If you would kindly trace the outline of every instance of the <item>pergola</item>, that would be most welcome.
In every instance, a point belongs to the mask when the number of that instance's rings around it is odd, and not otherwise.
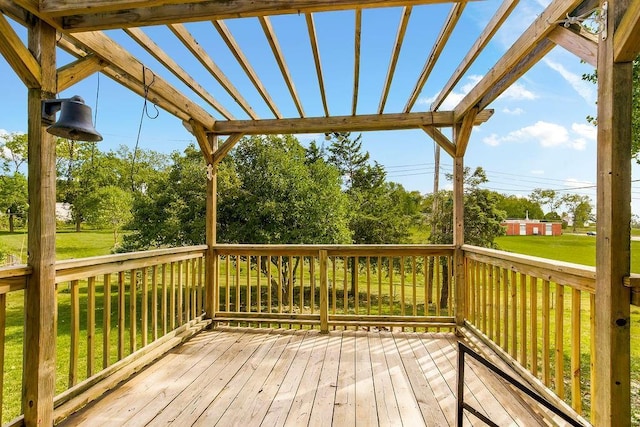
[[[0,51],[28,89],[29,178],[29,274],[26,289],[26,318],[24,400],[24,420],[27,425],[52,425],[54,386],[53,380],[55,296],[56,271],[55,252],[55,147],[41,120],[41,102],[98,71],[138,94],[147,95],[154,103],[182,120],[195,136],[211,172],[207,192],[207,272],[215,271],[213,252],[216,242],[216,166],[244,135],[412,129],[423,129],[454,161],[454,264],[457,283],[464,283],[463,162],[472,129],[492,117],[491,103],[558,44],[598,69],[597,249],[595,331],[597,354],[596,382],[599,392],[594,403],[593,425],[630,425],[630,294],[637,281],[630,277],[630,221],[632,61],[640,54],[640,0],[553,0],[453,110],[443,112],[439,108],[517,5],[518,0],[504,0],[427,111],[416,111],[416,101],[464,11],[467,1],[425,0],[278,0],[260,1],[238,0],[103,0],[81,1],[55,0],[0,0]],[[316,14],[332,11],[352,11],[355,20],[354,87],[350,116],[330,115],[314,23]],[[378,110],[375,114],[357,114],[360,65],[360,43],[363,8],[403,7],[403,11]],[[385,104],[393,79],[412,7],[451,2],[451,7],[404,109],[385,113]],[[323,117],[307,117],[271,23],[272,15],[304,14],[324,110]],[[284,117],[226,25],[225,19],[258,18],[299,116]],[[189,31],[185,23],[211,21],[273,115],[262,119]],[[245,121],[237,119],[140,28],[154,25],[167,25],[184,46],[209,71],[248,117]],[[200,98],[192,100],[157,74],[152,87],[145,84],[147,66],[102,31],[121,28]],[[566,16],[579,16],[598,7],[603,18],[603,32],[593,36],[575,23],[562,25]],[[455,323],[464,324],[465,291],[459,285],[456,295]],[[24,44],[5,17],[9,17],[28,29],[28,45]],[[55,49],[61,48],[78,59],[58,68]],[[215,313],[213,297],[207,299],[206,313]],[[452,140],[438,129],[452,127]],[[217,112],[213,115],[200,105],[204,103]],[[225,143],[218,144],[218,136],[226,136]]]

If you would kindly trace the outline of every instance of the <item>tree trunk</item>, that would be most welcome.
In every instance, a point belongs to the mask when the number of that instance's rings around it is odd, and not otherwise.
[[[9,213],[9,231],[10,233],[14,233],[14,215],[11,213]]]
[[[76,218],[75,223],[75,230],[76,232],[80,232],[81,230],[81,218]]]

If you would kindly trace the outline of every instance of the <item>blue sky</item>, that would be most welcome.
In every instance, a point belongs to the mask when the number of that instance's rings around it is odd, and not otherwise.
[[[595,207],[596,153],[596,131],[586,120],[586,115],[595,115],[596,86],[581,79],[581,75],[592,71],[592,67],[558,46],[489,107],[496,110],[493,118],[473,131],[465,160],[467,167],[483,166],[490,180],[486,187],[507,194],[528,195],[536,187],[589,195]],[[433,187],[434,144],[423,131],[365,132],[363,147],[370,152],[371,158],[385,166],[390,179],[400,183],[407,189],[429,193]],[[353,84],[353,11],[314,14],[330,114],[350,115]],[[97,111],[97,127],[106,140],[100,144],[103,150],[117,149],[120,144],[134,147],[144,100],[106,77],[94,75],[60,94],[61,98],[78,94]],[[363,10],[363,22],[358,114],[371,114],[377,111],[401,13],[399,8]],[[385,110],[398,113],[404,107],[451,5],[433,5],[425,7],[414,7]],[[304,15],[286,15],[271,19],[307,116],[323,116],[323,110]],[[502,1],[489,0],[468,4],[459,23],[412,111],[426,111]],[[225,21],[284,116],[296,117],[297,113],[257,19]],[[492,66],[547,4],[549,0],[522,0],[503,27],[460,82],[440,109],[451,109]],[[187,27],[262,118],[273,118],[272,114],[209,22],[187,25]],[[143,30],[231,111],[236,118],[244,120],[247,116],[204,68],[187,51],[166,27],[152,27]],[[27,123],[26,88],[0,56],[0,131],[25,132]],[[194,139],[173,116],[161,109],[159,118],[143,120],[140,147],[165,152],[181,150]],[[223,118],[171,75],[164,72],[154,59],[120,30],[107,33],[218,118]],[[640,215],[640,186],[634,183],[632,190],[633,212]],[[324,142],[323,135],[299,135],[302,142]],[[451,171],[451,158],[442,152],[442,173]],[[59,52],[59,65],[71,61],[69,55]],[[25,30],[16,26],[18,33],[24,38]],[[638,176],[638,167],[634,165],[634,178]],[[441,186],[449,186],[442,176]]]

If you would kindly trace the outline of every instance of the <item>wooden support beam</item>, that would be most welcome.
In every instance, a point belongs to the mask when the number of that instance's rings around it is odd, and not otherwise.
[[[558,26],[548,34],[548,39],[572,53],[587,63],[595,67],[597,66],[597,51],[598,47],[597,43],[571,30],[562,26]]]
[[[149,101],[162,108],[171,114],[187,122],[192,118],[180,108],[160,96],[157,92],[150,90],[145,94],[145,88],[143,82],[124,72],[116,67],[109,65],[102,70],[103,74],[137,94],[143,97],[146,95]],[[88,55],[86,52],[78,47],[68,39],[64,37],[58,41],[58,46],[72,55],[78,58],[82,58]]]
[[[221,104],[169,55],[139,28],[132,28],[123,30],[151,55],[170,71],[206,102],[219,112],[225,119],[234,119],[233,115]]]
[[[305,16],[307,25],[311,48],[313,54],[316,71],[320,93],[325,114],[327,118],[329,115],[329,111],[327,101],[321,62],[313,17],[312,13],[307,13]]]
[[[26,46],[25,46],[2,13],[0,13],[0,53],[18,76],[28,88],[36,88],[40,86],[41,76],[41,72],[40,65]]]
[[[455,27],[466,5],[466,0],[464,0],[453,5],[435,42],[430,54],[425,63],[414,89],[405,106],[404,112],[410,112],[418,98],[430,74],[439,58]]]
[[[264,1],[242,0],[227,1],[213,0],[192,0],[187,2],[180,0],[155,0],[144,2],[124,0],[71,1],[65,0],[48,0],[42,4],[41,11],[50,16],[54,16],[61,20],[65,28],[72,31],[82,31],[167,24],[171,23],[238,18],[243,17],[262,17],[272,15],[297,14],[379,7],[399,7],[408,5],[435,4],[448,3],[448,0],[297,0],[276,0]]]
[[[283,118],[275,103],[260,80],[238,44],[227,27],[222,20],[215,20],[211,22],[217,30],[221,37],[235,57],[247,75],[250,80],[254,85],[269,108],[273,113],[276,118]]]
[[[110,38],[101,32],[88,32],[69,36],[69,40],[81,46],[86,50],[94,53],[117,69],[141,83],[146,83],[150,92],[158,95],[183,113],[180,117],[187,115],[186,120],[193,118],[208,128],[212,128],[215,120],[211,115],[180,92],[132,55]]]
[[[57,314],[55,283],[55,266],[56,254],[55,235],[56,231],[55,214],[56,192],[56,148],[53,136],[46,131],[41,118],[41,100],[56,98],[56,30],[45,23],[36,19],[28,27],[28,46],[41,70],[40,87],[29,88],[28,95],[28,187],[29,198],[28,263],[32,270],[25,292],[25,324],[24,359],[22,401],[25,425],[53,425],[53,399],[55,394]]]
[[[505,21],[519,2],[519,0],[504,0],[492,18],[486,26],[467,54],[438,95],[432,104],[430,109],[434,111],[438,109],[459,81]]]
[[[456,147],[456,157],[463,157],[466,151],[474,124],[479,111],[477,107],[471,109],[464,118],[459,128],[458,127],[454,128],[456,131],[455,140],[454,140]]]
[[[192,133],[195,137],[207,164],[211,164],[213,161],[213,152],[211,148],[209,138],[206,131],[202,125],[195,120],[191,119],[188,123]]]
[[[59,68],[57,75],[57,89],[58,93],[70,87],[95,73],[104,69],[107,63],[96,56],[91,54],[77,60]]]
[[[466,310],[466,278],[464,260],[464,252],[462,248],[464,244],[464,160],[463,156],[456,156],[454,159],[454,193],[453,232],[454,256],[455,298],[455,320],[458,327],[464,326]],[[461,143],[458,136],[460,127],[456,127],[454,131],[454,139],[457,144]]]
[[[236,133],[228,136],[224,143],[213,153],[213,157],[212,164],[216,167],[223,159],[233,148],[237,143],[244,135],[243,133]]]
[[[595,329],[596,360],[593,365],[595,369],[596,392],[592,399],[592,423],[598,426],[629,426],[631,422],[630,345],[630,291],[623,284],[624,278],[630,275],[631,165],[631,145],[632,133],[631,118],[633,82],[632,81],[632,62],[615,63],[615,36],[599,41],[598,56],[598,77],[597,206]],[[608,33],[614,35],[631,0],[608,0]]]
[[[453,158],[457,157],[456,156],[456,147],[439,129],[434,126],[422,126],[421,128],[443,149]]]
[[[615,33],[614,40],[614,58],[615,62],[629,62],[635,60],[640,54],[640,2],[633,0],[629,5]]]
[[[273,29],[271,22],[266,16],[260,16],[259,20],[269,44],[271,48],[284,80],[287,86],[298,111],[300,117],[305,117],[305,114],[294,84],[284,57],[274,30]]]
[[[258,119],[257,115],[253,109],[227,77],[204,49],[189,32],[183,24],[170,24],[168,27],[184,45],[200,62],[212,75],[219,83],[248,115],[253,119]]]
[[[397,32],[393,50],[384,84],[382,93],[378,108],[378,114],[382,114],[386,103],[391,84],[392,83],[399,56],[410,17],[412,9],[410,6],[405,6],[403,9],[399,26]]]
[[[206,257],[205,269],[206,291],[205,311],[208,318],[214,318],[217,307],[218,295],[218,261],[215,246],[217,242],[217,166],[208,163],[211,172],[207,177],[206,210],[206,243],[208,247]],[[218,150],[218,135],[209,134],[207,151],[214,152]]]
[[[354,85],[352,103],[352,114],[354,117],[357,113],[357,108],[359,88],[360,61],[361,41],[362,13],[361,9],[355,9],[355,23],[354,46]]]
[[[265,134],[283,134],[366,131],[410,129],[417,129],[423,126],[450,127],[455,123],[452,111],[445,112],[405,113],[376,115],[342,116],[284,119],[266,119],[255,121],[250,120],[218,121],[213,128],[213,133],[220,134],[244,133],[248,135]],[[487,121],[493,115],[493,110],[482,110],[476,117],[472,124],[478,125]]]
[[[555,22],[563,18],[580,4],[582,0],[553,0],[551,4],[544,10],[500,59],[496,64],[472,90],[464,97],[455,109],[455,118],[461,118],[473,107],[478,105],[482,110],[483,106],[479,104],[481,100],[489,101],[494,99],[507,89],[508,85],[504,84],[490,97],[485,97],[498,83],[505,82],[504,78],[508,75],[513,76],[510,80],[514,81],[528,70],[535,62],[527,61],[526,67],[520,67],[519,73],[512,73],[513,69],[536,49],[540,50],[538,46],[556,26]]]

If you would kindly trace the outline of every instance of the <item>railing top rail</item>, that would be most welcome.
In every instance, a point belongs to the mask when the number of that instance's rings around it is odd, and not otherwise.
[[[350,244],[340,245],[330,245],[314,244],[310,245],[300,244],[278,244],[274,245],[264,244],[215,244],[214,248],[218,254],[234,254],[249,255],[260,254],[267,255],[271,254],[276,255],[316,255],[319,251],[324,250],[331,256],[351,255],[370,256],[396,254],[400,255],[405,254],[421,255],[448,254],[454,250],[454,245],[422,245],[400,244],[378,245],[354,245]]]
[[[19,264],[21,265],[4,266],[0,268],[0,279],[28,276],[32,271],[31,267],[25,264]]]
[[[208,249],[207,245],[198,245],[194,246],[176,247],[144,251],[133,252],[92,257],[76,259],[61,260],[56,262],[56,269],[57,271],[66,269],[115,263],[148,258],[158,257],[166,255],[175,255],[189,253],[203,253]]]
[[[485,248],[469,245],[463,245],[462,248],[466,254],[480,258],[491,259],[495,264],[508,269],[521,271],[539,278],[552,281],[591,292],[595,291],[596,268],[590,266],[547,259],[539,257],[510,253],[503,251]]]

